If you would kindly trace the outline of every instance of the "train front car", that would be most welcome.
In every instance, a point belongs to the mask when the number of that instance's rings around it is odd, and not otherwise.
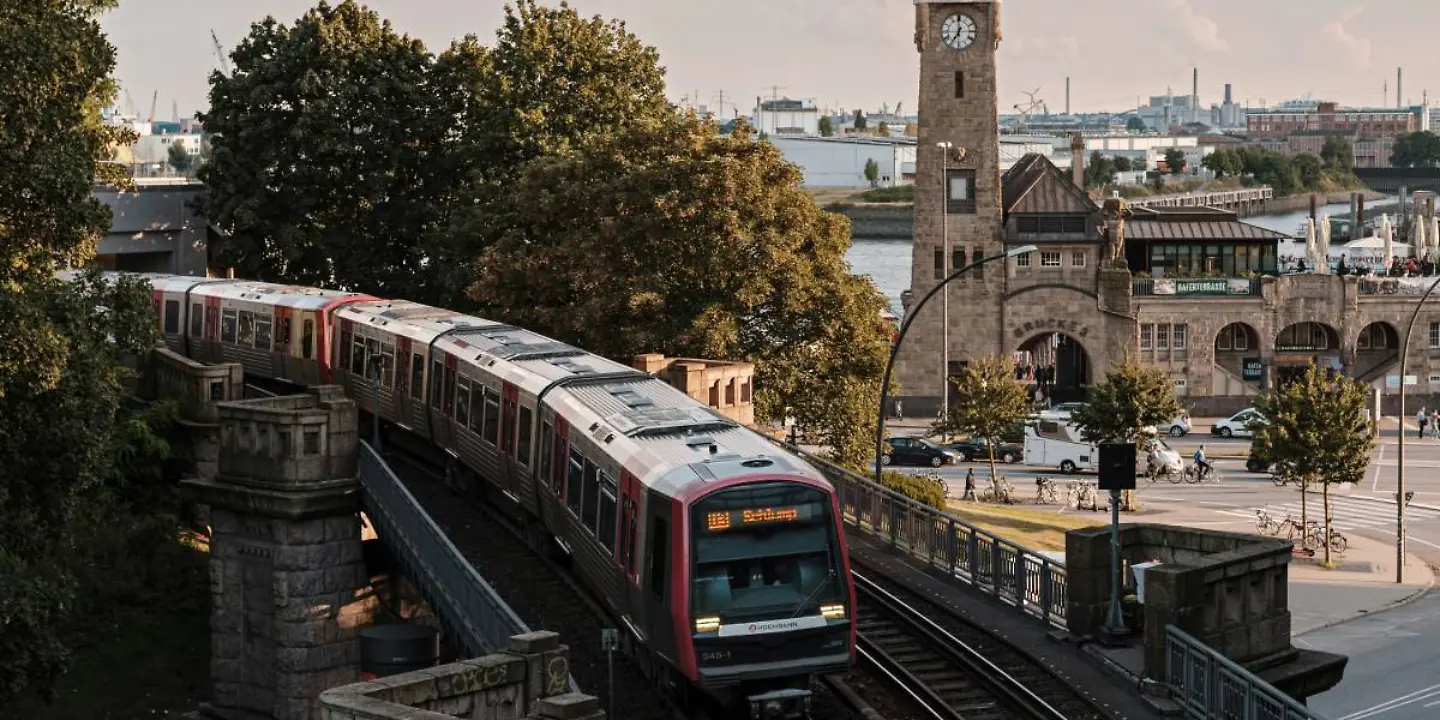
[[[797,460],[783,456],[737,463],[745,466],[794,463],[796,469],[770,478],[759,476],[712,483],[718,487],[690,500],[687,511],[690,638],[693,645],[698,686],[732,710],[748,710],[750,718],[794,718],[807,713],[813,676],[847,671],[854,662],[853,583],[833,486]]]

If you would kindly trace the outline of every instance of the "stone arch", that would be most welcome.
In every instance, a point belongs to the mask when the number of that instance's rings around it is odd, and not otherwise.
[[[1400,348],[1400,340],[1398,331],[1392,323],[1384,321],[1375,321],[1362,326],[1354,339],[1353,352],[1352,377],[1363,382],[1370,382],[1377,379],[1388,369],[1398,364]]]
[[[1277,385],[1283,386],[1301,374],[1310,363],[1338,372],[1345,369],[1345,352],[1339,332],[1332,325],[1315,321],[1302,321],[1289,324],[1281,328],[1274,338],[1274,353],[1275,381]]]
[[[1236,321],[1223,325],[1216,333],[1211,343],[1214,365],[1217,369],[1211,377],[1211,393],[1221,395],[1252,395],[1259,392],[1264,375],[1263,344],[1259,330],[1249,323]]]
[[[1017,363],[1021,365],[1029,364],[1036,369],[1035,382],[1053,403],[1084,400],[1088,395],[1088,388],[1094,381],[1091,356],[1079,339],[1065,332],[1051,331],[1032,335],[1017,346]]]

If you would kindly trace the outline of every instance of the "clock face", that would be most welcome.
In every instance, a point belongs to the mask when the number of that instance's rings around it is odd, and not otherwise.
[[[955,13],[946,18],[941,26],[940,32],[942,41],[951,48],[959,50],[967,48],[974,42],[977,32],[976,24],[973,18],[963,13]]]

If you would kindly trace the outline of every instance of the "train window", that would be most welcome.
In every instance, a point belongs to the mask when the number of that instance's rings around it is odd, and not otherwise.
[[[204,328],[204,309],[202,303],[192,303],[189,318],[189,335],[193,337],[199,337],[203,336]]]
[[[302,331],[302,357],[306,359],[313,359],[314,331],[314,321],[308,318],[303,320]]]
[[[521,406],[519,410],[519,437],[517,455],[518,462],[523,466],[530,466],[530,453],[532,437],[532,430],[531,425],[533,417],[532,411],[527,407]]]
[[[221,311],[221,341],[227,343],[235,343],[237,335],[237,310],[228,308]]]
[[[254,319],[254,312],[241,310],[238,314],[238,333],[236,341],[237,344],[244,347],[249,347],[254,345],[255,326]]]
[[[289,346],[292,340],[292,334],[291,325],[292,321],[289,316],[279,318],[278,323],[278,329],[276,337],[276,342],[277,346]]]
[[[599,526],[598,535],[602,544],[613,557],[615,545],[617,506],[613,480],[602,473],[601,477],[602,481],[599,496]]]
[[[456,370],[452,368],[447,367],[444,372],[443,398],[444,404],[444,414],[453,418],[454,412],[454,405],[456,381]]]
[[[443,364],[440,358],[437,356],[432,363],[429,379],[430,387],[430,402],[431,406],[437,409],[441,407],[441,399],[442,395],[441,380],[443,369]]]
[[[581,513],[582,522],[592,533],[596,532],[598,484],[596,466],[587,458],[584,462],[584,474],[583,505]]]
[[[549,423],[542,423],[541,432],[541,438],[539,460],[539,470],[536,477],[543,480],[550,478],[549,472],[551,464],[552,441],[551,432],[551,427]]]
[[[566,496],[567,504],[572,513],[579,515],[583,490],[582,480],[583,474],[583,458],[577,449],[571,447],[569,455],[568,482]]]
[[[380,344],[380,354],[382,365],[382,385],[387,388],[394,387],[395,371],[394,345],[387,343]]]
[[[481,436],[483,431],[484,415],[485,408],[484,404],[483,385],[476,381],[472,387],[472,392],[470,397],[469,428],[477,437]]]
[[[424,370],[425,364],[423,356],[417,353],[410,356],[410,397],[416,400],[421,400],[423,396]]]
[[[485,409],[483,431],[483,439],[493,445],[498,444],[499,434],[499,395],[493,390],[486,388],[484,393]]]
[[[179,334],[180,330],[180,302],[177,300],[166,300],[164,306],[164,333],[171,335]]]
[[[269,315],[259,314],[257,313],[255,317],[255,327],[254,348],[267,352],[271,350],[272,334],[272,319]]]
[[[351,346],[350,373],[360,378],[364,378],[365,354],[365,347],[364,338],[356,335]]]
[[[648,551],[649,565],[649,586],[652,593],[656,598],[663,601],[666,584],[666,572],[668,564],[668,551],[669,547],[668,524],[664,519],[656,517],[652,519],[649,535],[649,547]]]
[[[376,339],[366,338],[366,353],[364,371],[366,379],[374,379],[377,375],[379,368],[377,364],[380,360],[381,356],[380,351],[380,342]]]
[[[457,394],[455,418],[458,427],[469,427],[471,422],[469,417],[470,403],[470,384],[468,378],[460,377],[457,383]]]

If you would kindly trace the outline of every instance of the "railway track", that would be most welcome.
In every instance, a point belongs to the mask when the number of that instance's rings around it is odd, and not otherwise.
[[[897,582],[856,572],[858,648],[861,661],[892,680],[892,687],[922,707],[921,717],[936,720],[1102,720],[1106,717],[1073,689],[1016,649]]]

